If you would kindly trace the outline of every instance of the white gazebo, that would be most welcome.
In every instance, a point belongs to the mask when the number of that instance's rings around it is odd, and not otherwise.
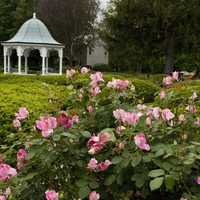
[[[16,35],[11,39],[7,41],[2,42],[1,44],[3,45],[4,49],[4,74],[9,73],[10,73],[10,59],[12,52],[13,49],[16,49],[17,54],[18,58],[18,74],[27,74],[28,72],[28,59],[30,51],[33,50],[38,49],[42,58],[42,75],[48,74],[48,60],[50,53],[50,51],[56,50],[58,52],[59,60],[59,71],[58,75],[62,75],[62,66],[63,52],[64,44],[59,43],[53,39],[53,38],[44,23],[39,20],[36,18],[36,14],[34,12],[33,17],[33,18],[25,22],[18,31]],[[21,58],[23,55],[25,59],[24,62],[25,68],[24,72],[22,72],[21,67]]]

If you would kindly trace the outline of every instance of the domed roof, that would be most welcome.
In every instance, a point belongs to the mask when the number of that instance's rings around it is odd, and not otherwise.
[[[44,23],[37,19],[35,13],[33,15],[33,18],[25,22],[21,27],[13,38],[5,42],[10,43],[22,43],[41,44],[60,45],[64,45],[54,40]]]

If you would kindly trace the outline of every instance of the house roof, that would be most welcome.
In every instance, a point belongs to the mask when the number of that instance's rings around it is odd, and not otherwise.
[[[33,17],[33,18],[25,22],[21,27],[13,38],[7,41],[4,42],[9,43],[21,43],[38,44],[42,44],[59,45],[63,45],[62,43],[58,43],[58,42],[54,40],[44,23],[40,21],[40,20],[36,18],[36,14],[34,12]]]

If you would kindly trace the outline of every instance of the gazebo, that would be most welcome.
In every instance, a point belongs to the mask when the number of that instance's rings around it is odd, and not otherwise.
[[[59,71],[58,75],[62,75],[62,66],[63,52],[64,44],[59,43],[53,39],[53,38],[44,23],[37,19],[35,13],[33,13],[33,18],[25,22],[18,31],[16,35],[11,39],[7,41],[2,42],[1,44],[3,45],[4,49],[3,53],[4,57],[4,74],[10,73],[10,59],[12,52],[13,49],[16,49],[17,54],[18,58],[18,74],[27,74],[28,72],[28,59],[30,51],[35,49],[39,50],[40,54],[42,58],[42,75],[48,74],[48,59],[51,51],[55,50],[58,52],[59,60]],[[21,57],[24,56],[24,72],[22,72]]]

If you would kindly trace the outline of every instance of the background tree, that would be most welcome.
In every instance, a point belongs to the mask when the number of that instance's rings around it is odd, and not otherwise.
[[[62,0],[58,1],[54,0],[38,0],[37,6],[36,10],[37,16],[48,28],[54,38],[58,41],[66,45],[64,50],[65,55],[69,59],[69,63],[72,68],[74,58],[81,52],[83,45],[89,44],[93,41],[93,37],[96,31],[96,23],[97,15],[99,11],[99,1],[95,0]]]
[[[165,73],[171,73],[174,69],[174,60],[178,55],[183,53],[192,55],[191,54],[197,51],[200,37],[199,36],[199,31],[200,27],[198,23],[200,14],[199,4],[199,0],[182,0],[184,1],[176,0],[168,0],[164,1],[160,0],[136,0],[132,1],[128,0],[111,0],[109,8],[105,14],[106,32],[108,39],[111,58],[118,54],[117,50],[121,49],[120,55],[125,55],[125,57],[119,57],[120,63],[122,58],[126,68],[134,65],[133,70],[142,71],[142,68],[150,62],[148,61],[154,61],[160,59],[162,62],[164,55],[166,59],[165,65],[163,62],[163,68]]]

